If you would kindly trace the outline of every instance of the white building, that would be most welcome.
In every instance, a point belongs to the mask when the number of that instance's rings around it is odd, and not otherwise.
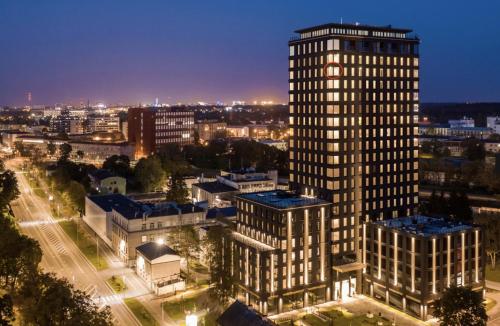
[[[500,116],[493,116],[491,117],[487,117],[487,128],[489,128],[493,130],[493,133],[498,134],[500,134]]]
[[[164,244],[156,242],[148,242],[136,247],[136,254],[137,258],[136,265],[136,272],[140,278],[144,280],[150,290],[157,295],[162,295],[172,293],[179,291],[185,290],[185,282],[181,277],[181,257],[171,248]]]
[[[465,127],[470,128],[475,127],[474,119],[467,117],[464,116],[463,118],[454,120],[448,120],[448,124],[450,125],[450,128],[458,128]]]

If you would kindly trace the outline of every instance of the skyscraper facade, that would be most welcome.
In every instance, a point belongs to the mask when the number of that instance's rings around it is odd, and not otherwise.
[[[333,213],[331,221],[331,256],[334,299],[360,291],[360,277],[364,262],[359,249],[359,221],[384,219],[411,215],[418,204],[418,155],[419,65],[418,38],[411,35],[411,30],[388,27],[341,24],[328,24],[297,30],[298,35],[289,42],[290,184],[292,189],[306,196],[317,196],[333,203]]]

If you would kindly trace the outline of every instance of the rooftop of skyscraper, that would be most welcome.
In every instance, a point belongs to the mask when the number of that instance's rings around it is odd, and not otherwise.
[[[241,198],[249,200],[278,209],[287,209],[303,207],[329,204],[329,202],[319,199],[315,197],[311,197],[301,196],[290,192],[278,190],[274,190],[272,191],[268,191],[240,194],[236,196]]]

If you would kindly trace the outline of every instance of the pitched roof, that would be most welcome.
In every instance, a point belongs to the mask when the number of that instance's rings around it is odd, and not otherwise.
[[[221,326],[270,326],[274,325],[274,323],[258,314],[255,310],[251,309],[240,301],[237,300],[227,308],[217,320],[217,323]]]
[[[149,242],[138,246],[136,249],[141,254],[150,261],[154,261],[153,260],[161,257],[167,255],[177,255],[177,252],[175,251],[171,248],[164,244],[162,244],[155,242]]]

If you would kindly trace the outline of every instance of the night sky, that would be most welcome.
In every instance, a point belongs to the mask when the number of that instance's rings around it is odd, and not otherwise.
[[[287,42],[295,29],[331,22],[354,22],[412,28],[421,39],[421,100],[428,102],[471,101],[500,101],[500,1],[427,0],[411,1],[379,1],[253,0],[249,1],[237,0],[134,0],[0,0],[0,105],[26,105],[26,92],[32,91],[33,104],[96,102],[136,104],[153,102],[155,97],[166,103],[203,101],[262,100],[287,101]]]

